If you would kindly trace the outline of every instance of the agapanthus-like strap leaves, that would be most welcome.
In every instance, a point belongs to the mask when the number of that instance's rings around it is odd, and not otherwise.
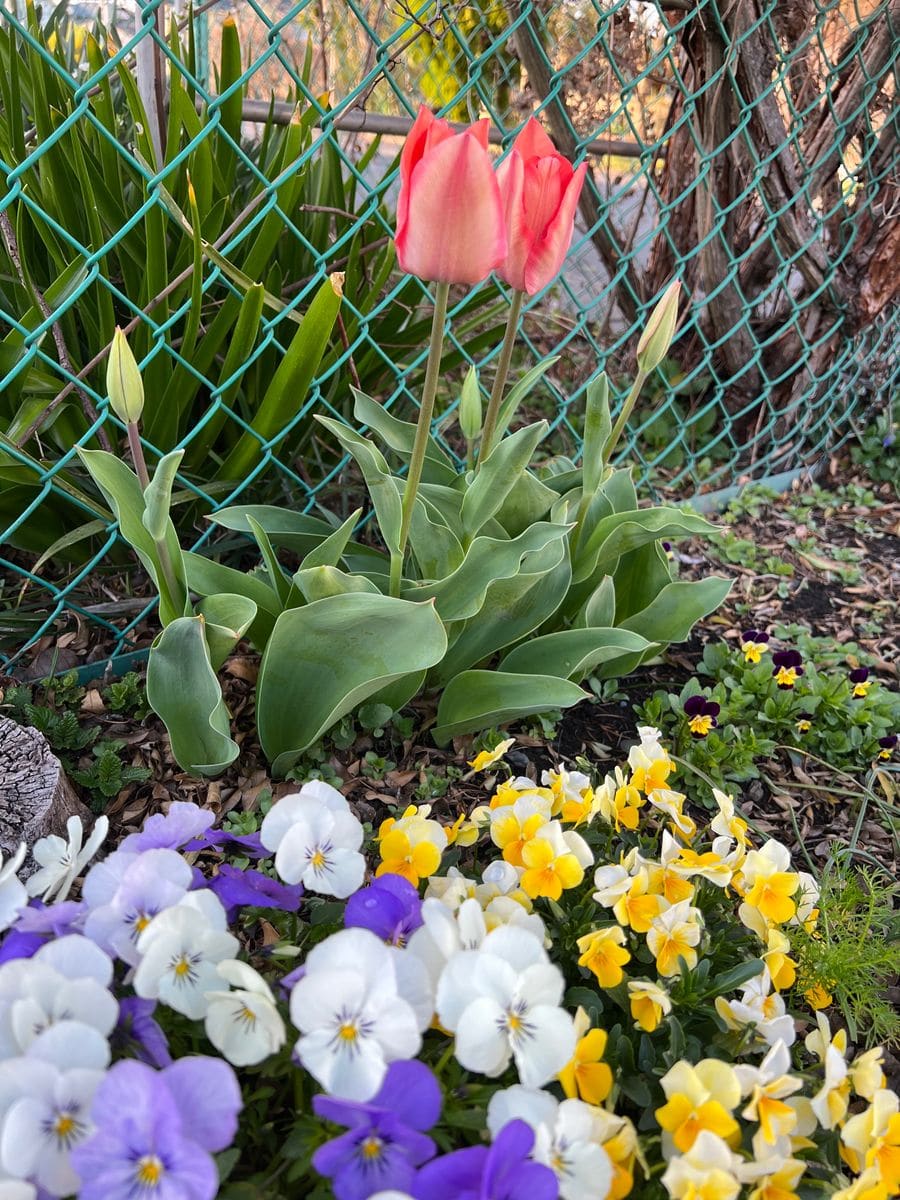
[[[446,633],[432,603],[417,604],[380,595],[346,594],[322,599],[301,608],[286,611],[278,618],[261,663],[257,694],[257,715],[261,744],[277,775],[286,772],[303,752],[338,720],[377,692],[402,677],[428,668],[441,661],[447,646]]]
[[[597,571],[607,575],[613,569],[619,557],[649,542],[663,538],[676,538],[693,534],[708,535],[715,530],[705,519],[673,506],[663,506],[658,508],[616,513],[599,521],[589,534],[574,570],[574,579],[576,583],[590,577]]]
[[[485,462],[480,466],[477,476],[466,490],[461,507],[461,517],[464,530],[469,537],[475,535],[499,509],[530,461],[538,444],[547,432],[547,422],[541,421],[517,431],[497,444]]]
[[[416,424],[399,419],[385,409],[381,404],[357,389],[353,388],[354,402],[354,416],[360,424],[368,426],[390,448],[406,461],[411,455],[416,432]],[[429,435],[426,451],[422,477],[424,481],[452,486],[457,481],[457,471],[447,454],[433,437]]]
[[[339,421],[317,415],[317,420],[332,432],[346,451],[355,459],[361,470],[375,511],[383,541],[392,553],[399,553],[401,517],[401,490],[398,482],[391,473],[383,456],[373,444]]]

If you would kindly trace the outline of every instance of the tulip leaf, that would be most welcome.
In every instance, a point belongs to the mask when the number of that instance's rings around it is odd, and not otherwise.
[[[273,589],[281,606],[286,606],[291,584],[278,561],[269,538],[265,531],[253,516],[248,515],[248,523],[261,553],[270,585]]]
[[[587,693],[568,680],[550,675],[508,674],[501,671],[469,670],[456,675],[445,687],[438,706],[437,724],[432,734],[437,745],[446,745],[453,737],[495,726],[523,717],[554,709],[567,708],[587,698]]]
[[[626,619],[647,606],[673,579],[668,560],[659,541],[655,540],[620,557],[613,577],[617,623],[622,624]]]
[[[487,537],[476,537],[457,570],[437,583],[426,584],[406,591],[405,598],[417,600],[434,599],[439,614],[444,622],[461,620],[473,617],[482,609],[488,589],[494,581],[516,575],[527,555],[535,554],[554,542],[562,541],[568,531],[568,527],[546,523],[537,523],[516,538],[506,541]]]
[[[409,540],[421,576],[427,580],[442,580],[453,573],[463,561],[464,553],[456,534],[449,528],[432,505],[420,493],[416,499],[411,521]]]
[[[144,493],[145,510],[141,521],[155,543],[164,540],[171,504],[172,490],[178,468],[184,453],[183,448],[171,452],[160,459],[153,476]]]
[[[220,686],[211,662],[205,634],[205,622],[203,616],[178,618],[169,623],[156,640],[148,664],[146,685],[148,702],[163,721],[169,733],[173,755],[181,768],[190,774],[215,775],[220,773],[238,756],[239,748],[229,735],[229,715],[222,698]]]
[[[427,669],[441,660],[448,646],[445,630],[432,604],[415,604],[381,595],[347,594],[324,598],[301,608],[286,611],[278,618],[261,663],[257,693],[257,715],[260,740],[276,774],[284,774],[299,756],[340,718],[389,685],[407,675]]]
[[[342,557],[351,537],[353,531],[363,511],[360,507],[354,511],[337,530],[315,547],[304,557],[301,565],[303,569],[309,569],[321,566],[337,566]]]
[[[496,514],[496,519],[511,537],[520,534],[532,524],[545,518],[557,500],[556,493],[526,469],[518,478]]]
[[[159,610],[161,623],[166,626],[172,621],[183,616],[188,605],[186,591],[179,595],[171,594],[160,564],[158,547],[143,522],[145,511],[145,500],[138,478],[125,462],[108,452],[79,449],[79,456],[107,501],[117,521],[121,535],[135,551],[159,592]],[[173,565],[181,561],[182,551],[171,520],[166,520],[164,541]]]
[[[616,618],[616,590],[613,576],[604,576],[586,601],[576,617],[575,624],[579,628],[612,626]]]
[[[670,537],[681,537],[692,534],[709,535],[715,528],[704,519],[675,506],[662,506],[654,508],[615,513],[599,521],[591,531],[578,554],[578,559],[574,567],[573,578],[576,583],[590,578],[598,572],[608,574],[614,571],[619,557],[652,541]]]
[[[374,508],[384,543],[392,553],[399,553],[399,542],[401,522],[401,492],[398,482],[390,472],[386,461],[378,449],[367,440],[339,421],[317,415],[316,419],[333,433],[346,451],[355,459],[361,470]]]
[[[380,594],[377,586],[363,576],[344,572],[334,566],[324,565],[310,568],[302,568],[296,572],[293,578],[294,584],[309,604],[326,597],[354,593]]]
[[[359,423],[372,429],[386,444],[406,461],[411,456],[417,428],[416,424],[400,420],[387,411],[381,404],[356,388],[352,388],[354,399],[354,416]],[[457,478],[457,472],[452,461],[434,438],[429,434],[426,449],[422,477],[424,481],[452,486]]]
[[[592,628],[562,630],[542,636],[520,644],[504,657],[498,667],[502,671],[520,674],[555,675],[579,682],[590,674],[597,665],[626,655],[645,652],[653,645],[640,635],[623,628]]]
[[[733,581],[719,576],[711,576],[705,579],[694,581],[674,581],[663,588],[649,605],[623,622],[623,627],[639,633],[653,642],[665,644],[685,640],[696,622],[716,609],[724,600],[731,589]]]
[[[336,531],[336,526],[320,518],[275,506],[263,505],[247,505],[224,508],[211,515],[210,519],[216,524],[233,531],[252,533],[248,518],[253,517],[268,536],[273,546],[289,550],[304,556],[312,551]],[[378,562],[385,557],[377,551],[357,543],[349,543],[354,555]],[[344,556],[346,561],[349,547]]]
[[[509,391],[499,411],[496,429],[496,437],[501,438],[510,424],[521,401],[528,393],[536,382],[558,361],[560,356],[556,355],[547,358],[530,369]]]
[[[257,615],[257,605],[243,594],[218,593],[202,598],[195,607],[195,615],[204,617],[206,640],[213,670],[218,671],[241,638],[251,626]]]
[[[464,531],[470,537],[477,533],[498,511],[529,463],[538,444],[549,428],[545,420],[523,428],[497,443],[478,471],[464,495],[461,510],[461,518]]]
[[[221,594],[235,594],[243,596],[256,605],[256,616],[247,634],[257,648],[262,649],[270,636],[276,618],[281,611],[281,605],[273,589],[261,578],[254,574],[241,571],[227,566],[193,552],[184,552],[183,557],[188,588],[204,597],[211,597]]]
[[[589,495],[593,495],[599,486],[606,463],[604,455],[604,450],[610,435],[612,427],[609,405],[609,387],[606,373],[602,372],[598,377],[589,383],[586,390],[585,413],[582,456],[583,488]]]
[[[516,576],[491,582],[483,606],[476,616],[468,620],[460,633],[456,635],[444,659],[432,674],[434,684],[445,685],[457,673],[485,660],[498,651],[517,642],[538,628],[556,612],[566,595],[571,581],[571,571],[564,541],[560,540],[529,556]]]

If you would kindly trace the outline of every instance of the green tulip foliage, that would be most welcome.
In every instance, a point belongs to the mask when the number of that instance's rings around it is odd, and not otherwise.
[[[423,691],[438,696],[435,741],[444,745],[453,737],[551,709],[565,709],[588,695],[579,685],[587,678],[622,677],[689,633],[695,622],[721,604],[731,584],[718,576],[694,582],[675,581],[660,541],[711,533],[709,522],[677,506],[640,507],[630,471],[608,463],[616,438],[609,412],[607,379],[602,374],[587,390],[583,465],[556,458],[541,465],[540,448],[549,428],[543,420],[505,435],[518,403],[549,361],[512,389],[501,410],[493,448],[474,469],[459,469],[432,436],[427,439],[406,545],[400,539],[407,484],[396,471],[411,462],[418,427],[398,419],[361,391],[354,392],[356,420],[372,432],[367,438],[335,418],[318,418],[358,466],[368,490],[383,550],[365,545],[352,537],[361,509],[341,524],[277,507],[249,504],[222,509],[211,518],[222,528],[247,534],[259,546],[260,568],[248,574],[179,548],[165,508],[172,465],[164,458],[146,489],[122,463],[98,451],[81,456],[112,507],[123,533],[160,589],[163,631],[150,652],[148,699],[168,727],[178,763],[187,771],[216,774],[237,756],[215,671],[244,635],[262,654],[255,705],[260,741],[277,774],[289,770],[303,752],[352,709],[375,697],[395,710]],[[470,445],[477,441],[475,406],[469,403],[465,435]],[[300,560],[292,574],[277,557],[287,550]]]

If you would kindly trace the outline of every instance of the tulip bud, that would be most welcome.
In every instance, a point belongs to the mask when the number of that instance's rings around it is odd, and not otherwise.
[[[674,335],[677,321],[681,284],[679,280],[674,280],[668,287],[653,311],[639,341],[636,354],[639,371],[646,375],[656,368],[664,359],[671,345]]]
[[[482,426],[482,401],[474,366],[471,366],[467,374],[462,388],[458,414],[461,431],[468,442],[472,442],[479,436]]]
[[[144,404],[144,393],[142,380],[138,366],[124,333],[117,326],[113,339],[108,361],[106,380],[107,390],[111,407],[120,420],[127,424],[136,424],[140,419]]]

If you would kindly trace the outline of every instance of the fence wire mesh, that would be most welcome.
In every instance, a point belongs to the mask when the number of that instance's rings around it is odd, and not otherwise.
[[[191,9],[157,0],[60,6],[44,16],[28,2],[0,2],[0,425],[0,653],[8,659],[72,623],[104,631],[107,648],[127,648],[148,603],[112,592],[130,563],[109,513],[78,463],[75,447],[123,446],[123,430],[105,399],[105,356],[116,323],[126,328],[143,367],[147,400],[143,432],[149,461],[178,446],[185,449],[175,512],[185,543],[209,550],[208,514],[234,501],[280,502],[308,512],[347,481],[344,461],[315,429],[315,413],[348,416],[351,383],[403,416],[413,411],[423,368],[428,295],[425,286],[396,272],[390,245],[401,134],[421,101],[460,121],[489,115],[501,154],[534,112],[566,155],[591,163],[572,248],[559,280],[526,305],[519,372],[550,354],[560,356],[527,405],[551,420],[559,452],[578,457],[584,386],[603,364],[620,403],[630,387],[634,346],[647,313],[670,277],[684,281],[688,313],[671,352],[633,415],[623,453],[652,487],[682,495],[787,470],[834,446],[897,388],[895,287],[898,149],[896,96],[900,0],[705,0],[642,4],[632,0],[480,0],[468,4],[426,0],[223,0]],[[453,414],[464,366],[475,361],[487,392],[509,297],[503,285],[491,280],[472,294],[453,296],[438,437],[458,450]],[[345,273],[341,320],[316,376],[277,406],[278,370],[314,294],[333,270]]]

